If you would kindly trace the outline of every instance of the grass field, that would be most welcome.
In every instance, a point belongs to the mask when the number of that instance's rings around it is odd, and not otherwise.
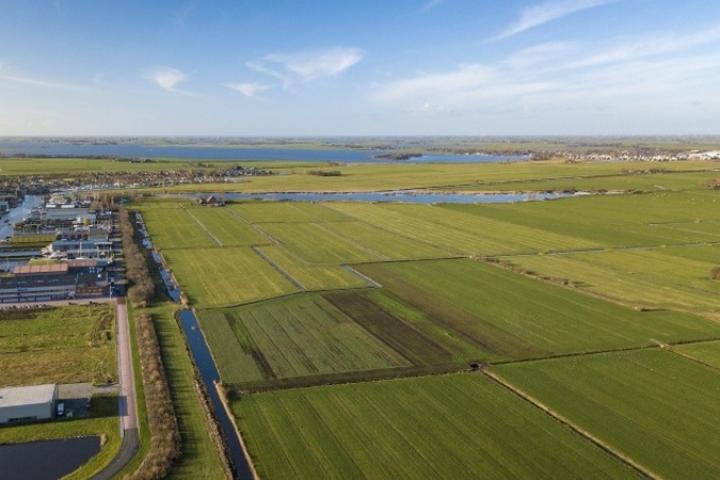
[[[492,369],[503,378],[587,431],[619,450],[662,478],[692,479],[711,479],[720,477],[720,458],[716,453],[720,448],[720,377],[718,371],[668,352],[650,350],[648,351],[578,357],[570,359],[531,362],[496,367]]]
[[[491,255],[505,253],[517,253],[594,248],[600,246],[596,242],[497,220],[459,213],[435,206],[413,205],[336,204],[331,204],[332,208],[387,231],[409,238],[432,245],[450,254],[476,254]]]
[[[229,247],[225,248],[189,249],[176,249],[164,251],[164,256],[179,280],[183,290],[194,304],[206,306],[223,306],[272,297],[296,290],[294,286],[249,247]]]
[[[308,290],[319,290],[343,288],[357,288],[369,286],[367,281],[352,273],[348,269],[334,265],[321,265],[311,264],[293,255],[280,246],[261,246],[256,249],[289,275],[298,283]]]
[[[720,335],[720,324],[686,314],[668,311],[640,312],[514,273],[485,263],[468,260],[441,260],[417,262],[385,263],[360,266],[360,270],[382,284],[386,289],[443,325],[447,329],[462,335],[487,354],[486,359],[527,358],[567,353],[624,348],[652,344],[656,341],[669,342],[700,339]]]
[[[306,294],[289,298],[270,301],[233,309],[203,311],[200,315],[201,325],[220,369],[224,383],[241,383],[267,379],[284,378],[408,366],[409,362],[383,342],[369,333],[322,296],[315,294]]]
[[[623,250],[551,256],[508,257],[510,261],[525,268],[547,275],[574,280],[580,283],[580,288],[630,305],[644,305],[704,312],[717,312],[720,308],[720,282],[710,280],[710,269],[720,264],[720,245],[704,246],[672,247],[653,249]]]
[[[67,476],[64,480],[79,480],[91,478],[113,459],[119,450],[121,441],[117,411],[117,397],[95,397],[92,401],[92,405],[89,418],[79,418],[37,423],[0,427],[0,445],[11,443],[23,443],[35,441],[60,439],[87,436],[99,436],[105,439],[99,453],[93,457],[84,465]]]
[[[505,164],[420,164],[405,163],[385,164],[360,164],[332,166],[332,170],[341,170],[342,176],[320,177],[310,174],[317,166],[300,167],[286,170],[290,174],[259,177],[250,177],[240,184],[231,185],[230,190],[250,192],[309,192],[332,191],[339,192],[426,188],[431,187],[452,188],[459,186],[480,190],[498,190],[498,185],[504,182],[514,182],[534,180],[555,181],[562,179],[575,179],[579,177],[616,175],[639,171],[647,171],[653,167],[646,162],[585,162],[570,164],[560,160],[521,162]],[[668,171],[707,171],[720,169],[719,162],[710,161],[684,161],[663,164],[661,168]],[[176,191],[215,191],[228,185],[191,185],[175,187]]]
[[[338,222],[352,220],[352,219],[323,205],[314,203],[272,202],[245,202],[247,203],[234,204],[229,207],[247,221],[251,223],[301,223],[324,222]]]
[[[624,174],[578,177],[567,177],[556,179],[539,179],[527,181],[509,181],[493,183],[475,184],[454,187],[450,189],[460,191],[514,191],[525,192],[548,191],[588,191],[593,192],[616,191],[656,191],[691,190],[707,188],[708,183],[718,177],[718,171],[703,171],[701,172],[679,172],[647,174]],[[447,190],[447,188],[439,188],[439,190]]]
[[[214,208],[203,207],[199,208],[192,208],[187,210],[188,214],[210,232],[211,236],[223,246],[245,246],[266,244],[270,241],[263,235],[246,223],[234,212],[230,209],[224,208]]]
[[[232,404],[260,477],[271,479],[306,478],[344,479],[367,478],[419,479],[426,478],[632,478],[632,472],[602,451],[547,416],[480,375],[461,374],[293,390],[249,396]]]
[[[142,208],[143,217],[146,224],[151,226],[153,242],[160,250],[172,249],[217,247],[217,243],[208,232],[204,230],[198,222],[189,215],[185,209],[174,206],[170,209],[168,204],[161,204],[164,208]]]
[[[117,381],[117,373],[113,309],[106,305],[86,305],[27,311],[1,311],[0,320],[0,386],[82,382],[109,383]]]
[[[713,192],[680,192],[639,195],[613,195],[566,199],[553,201],[495,205],[444,205],[443,209],[508,223],[549,232],[567,237],[574,237],[602,246],[652,246],[703,241],[717,241],[717,230],[713,231],[712,226],[720,220],[720,194]],[[678,228],[671,228],[682,224],[695,226],[684,231]],[[707,228],[702,222],[706,222],[711,226]]]
[[[720,341],[711,341],[677,346],[673,347],[673,351],[676,351],[693,359],[720,370]]]

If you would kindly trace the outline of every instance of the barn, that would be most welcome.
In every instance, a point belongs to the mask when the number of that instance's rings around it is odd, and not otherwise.
[[[0,388],[0,424],[14,423],[19,422],[52,419],[54,412],[54,406],[57,394],[57,389],[55,384]]]

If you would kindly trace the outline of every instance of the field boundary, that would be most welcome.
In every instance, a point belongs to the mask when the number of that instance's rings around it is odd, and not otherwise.
[[[207,235],[216,243],[218,247],[222,248],[224,245],[199,219],[192,214],[190,210],[184,206],[180,207],[190,216]]]
[[[303,291],[307,291],[307,289],[300,281],[296,279],[287,271],[279,265],[256,246],[250,246],[254,253],[264,260],[274,269],[283,276],[289,281],[297,288]]]
[[[561,423],[570,429],[586,439],[610,455],[637,472],[643,477],[655,480],[661,480],[661,477],[646,467],[606,442],[595,436],[566,417],[560,414],[514,385],[508,382],[498,375],[483,368],[482,373],[489,379],[512,393]]]

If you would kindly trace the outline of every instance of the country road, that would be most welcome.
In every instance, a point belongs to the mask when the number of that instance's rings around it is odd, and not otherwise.
[[[120,451],[110,464],[92,478],[96,480],[106,480],[112,478],[128,464],[138,450],[139,444],[136,396],[134,377],[127,305],[124,297],[116,298],[116,315],[118,330],[117,340],[119,376],[121,391],[119,399],[119,409],[121,433],[123,437]]]

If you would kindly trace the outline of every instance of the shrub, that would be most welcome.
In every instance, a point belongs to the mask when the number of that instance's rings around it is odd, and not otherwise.
[[[149,451],[139,468],[129,478],[133,480],[153,480],[163,478],[167,475],[174,461],[181,456],[181,439],[161,356],[159,344],[151,316],[144,313],[136,316],[137,334],[142,371],[144,390],[151,438]]]

